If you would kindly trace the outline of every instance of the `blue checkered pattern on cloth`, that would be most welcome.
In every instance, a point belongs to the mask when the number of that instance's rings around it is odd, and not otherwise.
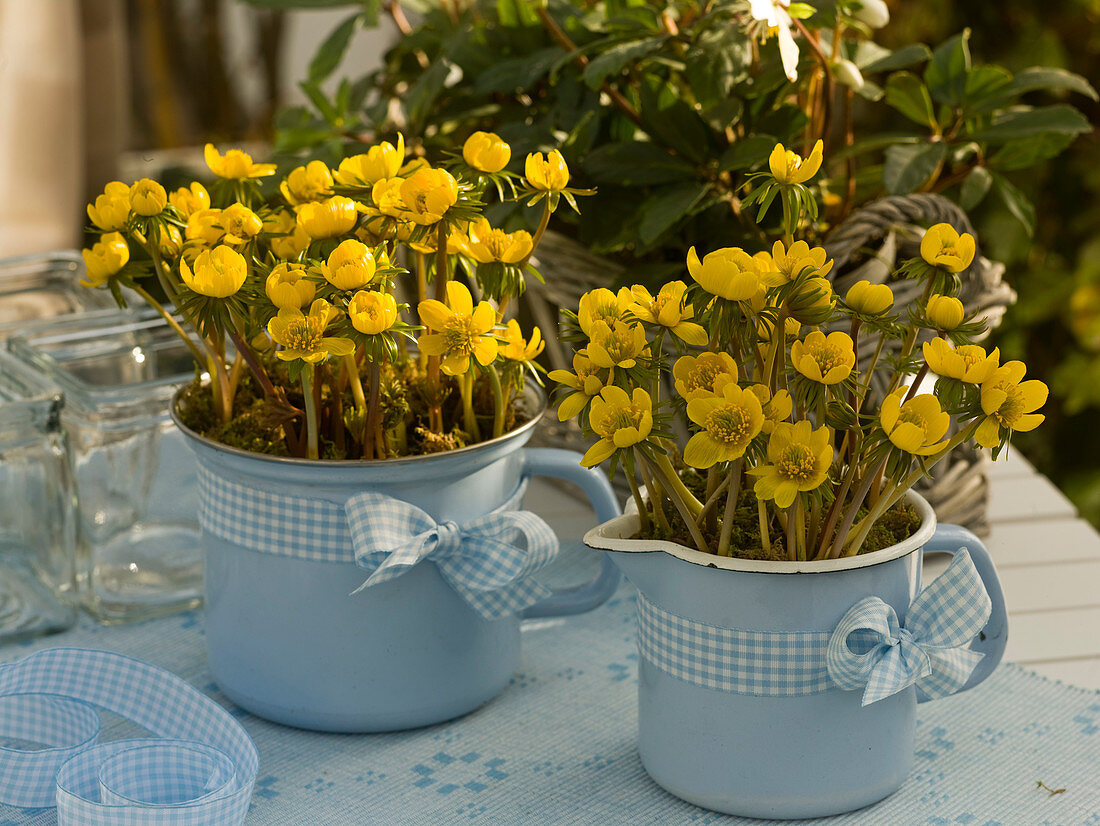
[[[967,551],[963,549],[955,555],[948,569],[919,594],[907,611],[905,627],[901,626],[893,608],[876,597],[869,597],[853,605],[837,625],[829,641],[826,656],[829,674],[838,686],[850,691],[866,685],[861,704],[868,705],[914,684],[932,699],[946,696],[960,689],[967,681],[983,655],[964,647],[985,627],[991,612],[991,601]]]
[[[902,629],[892,608],[875,596],[854,604],[833,631],[771,632],[723,628],[676,615],[638,595],[638,643],[641,656],[668,674],[701,687],[754,696],[798,696],[823,692],[832,688],[853,689],[865,686],[864,705],[901,691],[914,683],[932,698],[954,693],[965,684],[982,655],[964,648],[987,623],[992,605],[967,551],[957,553],[949,568],[920,593],[907,612],[906,626]]]
[[[0,747],[0,802],[22,807],[57,807],[58,826],[231,826],[245,822],[258,768],[258,751],[240,724],[218,704],[169,672],[116,653],[83,649],[57,648],[40,651],[14,663],[0,665],[0,739],[36,744],[45,748]],[[98,745],[99,725],[97,707],[121,716],[157,735],[157,739],[121,740]]]
[[[439,523],[418,507],[386,495],[370,492],[353,495],[341,504],[314,498],[281,495],[227,480],[199,466],[200,521],[204,531],[253,550],[321,562],[353,562],[371,575],[357,591],[395,578],[422,561],[432,561],[455,591],[483,616],[491,619],[518,613],[551,593],[532,576],[555,559],[559,549],[556,533],[539,517],[528,511],[516,510],[526,490],[526,480],[498,509],[460,525],[454,522]]]

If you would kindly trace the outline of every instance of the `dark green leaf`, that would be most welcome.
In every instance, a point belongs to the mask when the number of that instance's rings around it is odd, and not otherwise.
[[[1029,237],[1033,236],[1036,220],[1036,214],[1034,204],[1017,188],[1003,176],[994,174],[993,179],[993,188],[1011,214],[1020,221]]]
[[[1074,140],[1076,135],[1050,132],[1028,138],[1011,141],[1002,146],[989,160],[990,166],[1002,171],[1008,171],[1029,168],[1039,162],[1061,154]]]
[[[719,160],[719,171],[729,171],[747,169],[767,159],[777,142],[773,137],[765,135],[755,135],[736,142],[722,154]]]
[[[895,51],[886,56],[873,60],[865,65],[861,65],[856,61],[865,76],[873,73],[903,69],[928,60],[932,53],[925,44],[911,44]]]
[[[696,111],[680,97],[677,88],[657,78],[647,78],[640,91],[641,105],[641,116],[645,129],[657,142],[665,144],[691,160],[701,162],[709,156],[712,133]]]
[[[741,121],[744,111],[744,102],[737,97],[730,97],[704,110],[703,115],[707,123],[714,129],[721,132]]]
[[[590,61],[583,71],[583,78],[591,89],[599,89],[608,77],[620,74],[627,65],[634,61],[647,56],[659,50],[667,38],[659,37],[622,43],[608,49]]]
[[[308,81],[315,83],[319,83],[329,77],[342,61],[353,36],[361,24],[362,18],[361,14],[357,13],[347,18],[336,27],[319,47],[310,64],[308,71]]]
[[[964,29],[961,33],[949,39],[934,50],[930,61],[924,72],[924,81],[934,100],[954,106],[961,106],[963,99],[967,75],[971,67],[971,57],[968,43],[970,35],[970,29]]]
[[[584,168],[597,183],[639,185],[669,183],[689,179],[695,176],[695,168],[688,162],[651,143],[634,142],[625,144],[605,144],[589,154],[583,162]]]
[[[887,81],[885,92],[885,102],[914,122],[932,128],[937,127],[929,92],[924,83],[912,73],[904,71],[892,74]]]
[[[316,108],[323,118],[330,121],[335,120],[337,115],[335,108],[321,90],[317,84],[307,81],[302,81],[299,86]]]
[[[709,183],[689,182],[659,189],[648,201],[642,211],[642,219],[638,229],[638,237],[645,245],[650,245],[682,219],[688,216],[693,208],[702,200],[709,190]]]
[[[510,93],[531,88],[549,72],[553,65],[562,53],[561,48],[551,47],[518,57],[499,61],[478,76],[473,86],[474,94]]]
[[[413,132],[419,133],[427,117],[444,86],[449,70],[449,64],[443,59],[437,59],[426,69],[409,89],[405,97],[405,105]]]
[[[997,107],[996,101],[1001,100],[1005,91],[1012,81],[1012,75],[1006,70],[998,66],[986,65],[975,67],[968,73],[965,83],[963,108],[965,114],[987,111]]]
[[[1079,75],[1060,69],[1048,67],[1033,67],[1022,70],[1015,75],[1011,85],[1011,91],[1016,94],[1021,94],[1035,90],[1067,90],[1079,93],[1094,100],[1100,99],[1096,90],[1087,79]]]
[[[923,136],[907,133],[893,132],[895,133],[884,133],[857,141],[850,147],[844,148],[834,153],[829,160],[838,161],[851,156],[857,156],[869,152],[900,144],[914,144],[923,143],[925,139]]]
[[[959,204],[964,210],[970,210],[977,206],[985,197],[992,185],[992,175],[988,169],[982,166],[978,166],[971,170],[961,185]]]
[[[883,180],[890,195],[907,194],[917,189],[934,174],[946,155],[946,146],[941,142],[916,145],[898,145],[889,147],[886,151],[883,173]]]
[[[1048,132],[1055,132],[1070,135],[1092,132],[1092,126],[1082,113],[1073,107],[1066,104],[1053,105],[1027,110],[1014,110],[995,117],[992,123],[969,133],[974,139],[988,141],[1005,141],[1039,135]]]

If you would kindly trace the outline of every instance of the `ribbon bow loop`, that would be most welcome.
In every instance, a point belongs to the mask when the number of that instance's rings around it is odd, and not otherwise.
[[[347,501],[345,511],[355,550],[356,564],[371,574],[355,593],[395,578],[426,559],[433,562],[449,585],[472,607],[489,620],[516,613],[549,595],[551,591],[531,576],[557,556],[558,540],[550,527],[532,512],[507,510],[521,498],[522,488],[499,509],[460,525],[452,521],[437,523],[430,515],[413,504],[372,492],[360,493]]]
[[[991,612],[991,601],[968,552],[964,549],[955,555],[948,569],[919,594],[910,607],[903,627],[892,607],[877,597],[868,597],[854,604],[841,619],[830,636],[826,652],[826,660],[830,679],[841,688],[849,691],[865,685],[862,704],[867,705],[899,692],[914,684],[931,698],[947,696],[962,688],[984,655],[965,648],[987,623]]]

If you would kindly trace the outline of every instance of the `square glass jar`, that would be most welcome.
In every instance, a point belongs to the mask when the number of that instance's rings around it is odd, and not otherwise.
[[[119,312],[108,316],[95,313],[82,317],[76,316],[26,328],[8,344],[12,352],[59,386],[66,397],[60,420],[68,441],[78,503],[76,575],[82,603],[98,620],[105,622],[128,621],[187,609],[198,605],[202,589],[202,558],[197,515],[196,462],[169,418],[169,406],[177,389],[196,377],[191,352],[160,317]]]
[[[91,312],[105,315],[119,311],[109,291],[84,287],[79,282],[85,273],[84,264],[80,254],[74,251],[58,251],[48,253],[15,257],[0,260],[0,342],[8,339],[30,323],[50,318]]]
[[[0,348],[0,644],[63,630],[75,623],[75,514],[73,490],[64,434],[60,426],[61,393],[40,376]]]

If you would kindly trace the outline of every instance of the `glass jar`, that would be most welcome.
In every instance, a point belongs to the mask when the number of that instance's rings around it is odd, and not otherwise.
[[[28,324],[41,319],[91,312],[103,315],[118,311],[114,300],[107,290],[86,288],[78,283],[85,273],[82,257],[76,251],[60,251],[43,254],[22,256],[0,260],[0,341],[6,340]]]
[[[0,644],[66,629],[75,622],[75,524],[73,495],[64,435],[60,427],[61,394],[11,355],[0,350]]]
[[[96,314],[53,321],[25,329],[8,344],[12,352],[56,383],[66,396],[60,419],[68,440],[78,501],[76,574],[83,604],[97,619],[106,622],[129,621],[197,606],[202,591],[202,562],[197,515],[196,465],[193,457],[168,417],[169,404],[177,388],[195,378],[195,367],[189,350],[161,318],[118,313],[106,317]]]

